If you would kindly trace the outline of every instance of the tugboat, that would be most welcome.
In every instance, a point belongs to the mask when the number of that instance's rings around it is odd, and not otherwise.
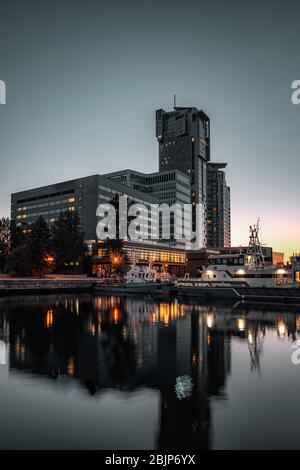
[[[156,270],[154,270],[151,263],[147,266],[138,266],[134,263],[131,269],[127,273],[125,277],[125,283],[122,288],[127,292],[131,292],[152,293],[156,288],[156,284],[160,281],[159,276]]]
[[[146,266],[138,266],[134,257],[132,267],[126,274],[123,282],[116,284],[97,284],[94,289],[98,292],[120,293],[155,294],[168,294],[174,286],[174,283],[172,283],[167,280],[162,280],[160,273],[153,269],[153,265],[151,262]]]

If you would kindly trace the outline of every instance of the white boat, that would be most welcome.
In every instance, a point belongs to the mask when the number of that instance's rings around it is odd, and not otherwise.
[[[151,284],[155,283],[160,280],[157,271],[152,268],[151,264],[148,265],[150,266],[139,266],[135,265],[126,273],[125,280],[125,285],[130,284],[131,286],[134,284],[140,285],[147,284]]]
[[[247,253],[231,254],[217,254],[209,256],[209,264],[201,273],[201,278],[190,279],[187,274],[184,279],[177,281],[177,286],[210,287],[228,287],[232,288],[237,287],[267,288],[274,287],[295,287],[295,277],[293,269],[271,266],[266,265],[259,239],[259,222],[254,227],[250,227],[250,238]]]
[[[153,268],[151,263],[147,266],[139,266],[134,262],[130,270],[126,273],[124,282],[113,284],[98,284],[95,288],[96,291],[107,292],[130,293],[168,293],[173,284],[169,282],[164,282],[159,273]]]
[[[252,267],[248,254],[237,254],[235,255],[214,255],[209,258],[210,264],[202,273],[201,280],[204,283],[234,286],[257,287],[287,287],[293,285],[293,279],[291,270],[288,269],[264,266]]]

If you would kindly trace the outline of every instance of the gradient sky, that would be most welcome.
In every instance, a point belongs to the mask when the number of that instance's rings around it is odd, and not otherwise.
[[[300,78],[299,32],[300,3],[295,1],[236,1],[166,0],[162,1],[38,0],[0,0],[0,79],[7,83],[7,105],[0,105],[0,188],[0,216],[10,215],[10,193],[68,179],[127,168],[148,172],[158,170],[158,147],[155,137],[155,108],[171,109],[175,92],[178,106],[195,106],[205,111],[211,118],[211,160],[228,162],[227,179],[232,191],[232,245],[246,244],[248,240],[248,225],[261,217],[261,241],[287,254],[300,250],[299,184],[300,166],[300,107],[291,104],[291,82]]]

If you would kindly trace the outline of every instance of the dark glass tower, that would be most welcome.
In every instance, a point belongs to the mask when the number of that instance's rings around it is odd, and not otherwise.
[[[207,237],[207,241],[208,247],[230,247],[231,241],[231,224],[230,201],[230,189],[226,183],[225,172],[221,170],[224,170],[228,163],[217,163],[209,162],[207,166]]]
[[[196,230],[196,204],[200,204],[202,211],[202,219],[198,229],[201,230],[200,241],[204,247],[207,243],[206,201],[207,199],[207,163],[210,159],[210,121],[208,116],[204,112],[192,107],[174,107],[173,111],[167,112],[162,109],[156,110],[156,135],[159,145],[159,170],[162,171],[166,170],[177,169],[190,176],[191,184],[191,202],[193,206],[192,226],[194,231]]]

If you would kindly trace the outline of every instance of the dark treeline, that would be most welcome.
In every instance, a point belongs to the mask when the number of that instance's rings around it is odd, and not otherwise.
[[[84,245],[84,234],[81,228],[79,216],[76,212],[71,212],[67,211],[60,214],[58,218],[54,221],[50,228],[46,220],[41,216],[26,230],[7,218],[0,219],[0,271],[9,274],[21,276],[31,276],[36,275],[41,276],[48,273],[70,273],[81,272],[85,250]]]

